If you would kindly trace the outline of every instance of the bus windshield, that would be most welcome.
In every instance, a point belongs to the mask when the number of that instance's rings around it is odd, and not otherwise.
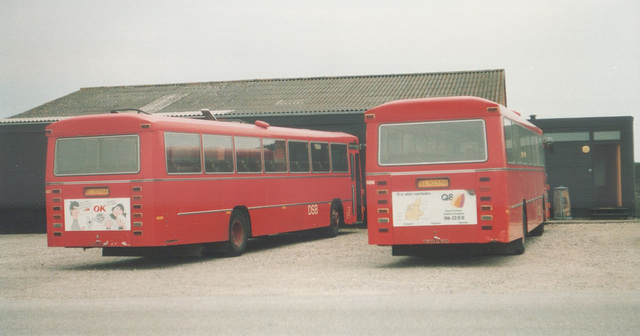
[[[485,124],[482,119],[476,120],[445,121],[392,124],[381,125],[379,129],[379,165],[441,164],[446,163],[482,162],[487,160],[487,150]]]
[[[56,143],[54,172],[56,176],[87,175],[118,174],[122,174],[135,173],[139,172],[139,137],[136,135],[119,135],[117,136],[83,137],[71,138],[65,138],[57,139]]]

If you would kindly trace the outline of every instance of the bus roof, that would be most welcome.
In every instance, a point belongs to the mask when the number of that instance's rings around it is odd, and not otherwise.
[[[529,122],[519,113],[509,109],[499,104],[486,99],[469,96],[455,96],[451,97],[425,98],[400,100],[392,101],[376,107],[370,110],[365,113],[365,122],[385,122],[408,121],[439,120],[466,118],[473,116],[478,116],[478,112],[484,112],[501,115],[509,118],[531,129],[537,129],[537,127]]]
[[[104,135],[113,134],[129,134],[147,131],[160,131],[221,134],[230,135],[261,137],[271,137],[326,140],[331,139],[341,139],[351,141],[357,140],[356,136],[341,132],[331,132],[270,126],[262,121],[251,124],[236,122],[181,118],[131,113],[113,113],[106,114],[72,117],[53,123],[47,127],[47,135],[65,137]]]

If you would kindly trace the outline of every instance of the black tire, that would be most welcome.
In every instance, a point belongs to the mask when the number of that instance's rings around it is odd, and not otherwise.
[[[525,252],[526,238],[527,234],[528,236],[527,227],[526,202],[523,202],[523,208],[522,225],[523,237],[519,239],[513,241],[508,244],[508,249],[510,253],[516,255],[520,255]]]
[[[538,226],[530,232],[530,236],[533,236],[538,237],[543,235],[544,231],[545,224],[546,220],[546,216],[545,201],[543,196],[543,210],[542,208],[543,214],[543,222]]]
[[[341,214],[340,208],[334,203],[332,203],[330,213],[330,220],[329,225],[325,230],[325,236],[328,237],[336,237],[339,231],[339,229],[341,222],[342,215]]]
[[[511,253],[514,255],[520,255],[524,254],[525,250],[525,246],[526,240],[523,236],[523,238],[518,239],[510,243],[511,247]]]
[[[545,226],[545,223],[543,222],[533,230],[530,232],[530,236],[534,236],[538,237],[543,235]]]
[[[229,238],[226,243],[224,251],[225,255],[233,257],[242,255],[246,249],[249,233],[249,217],[244,211],[234,211],[231,216],[229,226]]]

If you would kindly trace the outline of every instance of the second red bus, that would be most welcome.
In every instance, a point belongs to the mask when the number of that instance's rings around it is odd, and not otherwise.
[[[394,101],[365,112],[367,132],[366,163],[366,178],[369,240],[370,244],[392,246],[393,255],[408,255],[419,254],[430,246],[443,245],[474,244],[500,246],[513,253],[524,253],[526,236],[542,234],[547,210],[547,191],[542,132],[519,114],[491,101],[473,97],[449,97]]]

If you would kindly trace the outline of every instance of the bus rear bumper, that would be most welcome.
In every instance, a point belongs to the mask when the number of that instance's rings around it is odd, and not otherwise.
[[[494,255],[512,254],[510,243],[490,242],[492,243],[478,243],[456,244],[441,244],[437,245],[433,244],[405,245],[392,245],[392,256],[399,256],[433,257],[463,256]]]
[[[199,257],[203,256],[206,247],[202,244],[192,244],[188,245],[169,246],[159,247],[106,247],[102,249],[102,256],[114,256],[125,257],[127,256],[134,257],[138,256],[143,257],[151,257],[155,258],[160,257],[169,257],[173,256],[186,257]]]

